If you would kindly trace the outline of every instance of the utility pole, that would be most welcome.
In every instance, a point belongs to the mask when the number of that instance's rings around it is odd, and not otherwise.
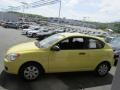
[[[58,19],[58,23],[60,23],[61,11],[61,7],[62,1],[60,0],[59,3],[59,12]]]
[[[83,22],[84,20],[83,25],[84,29],[85,27],[85,32],[87,29],[87,25],[86,21],[88,21],[89,17],[83,17]]]
[[[26,5],[28,8],[28,3],[24,2],[20,2],[22,5],[23,3],[22,7],[22,11],[23,15],[22,18],[22,22],[25,22],[25,13]]]

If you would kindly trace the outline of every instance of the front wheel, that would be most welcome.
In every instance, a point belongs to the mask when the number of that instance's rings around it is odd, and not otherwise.
[[[38,78],[38,76],[39,78],[41,74],[42,76],[41,67],[40,69],[39,65],[33,63],[29,63],[27,64],[26,64],[22,67],[20,71],[20,75],[23,79],[27,80],[31,81],[29,80],[34,80]]]
[[[110,65],[108,63],[104,62],[104,63],[99,64],[96,69],[95,71],[97,75],[102,77],[103,76],[107,75],[110,69]]]

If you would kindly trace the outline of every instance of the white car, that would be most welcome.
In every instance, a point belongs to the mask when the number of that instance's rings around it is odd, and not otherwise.
[[[35,27],[31,27],[27,29],[23,29],[22,32],[23,35],[27,35],[28,31],[35,30],[39,30],[41,28],[37,26]]]
[[[112,47],[114,52],[115,64],[116,65],[120,57],[120,37],[116,37],[112,40],[111,40],[110,44]]]
[[[61,29],[57,29],[53,31],[56,33],[62,33],[66,31],[62,29]]]
[[[38,29],[36,30],[31,30],[27,32],[27,36],[30,37],[36,37],[37,36],[37,32],[38,33],[42,30]]]
[[[38,38],[40,36],[45,36],[50,35],[54,33],[54,31],[50,30],[41,30],[41,31],[37,33]]]

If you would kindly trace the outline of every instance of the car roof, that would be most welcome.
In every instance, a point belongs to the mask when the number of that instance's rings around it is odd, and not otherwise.
[[[77,33],[58,33],[66,37],[77,36],[81,36],[93,38],[98,39],[102,41],[105,41],[103,38],[95,36],[85,34]]]

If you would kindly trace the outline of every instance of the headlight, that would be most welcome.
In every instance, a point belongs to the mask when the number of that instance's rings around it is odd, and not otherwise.
[[[16,53],[10,53],[12,54],[8,54],[6,57],[7,60],[12,61],[17,60],[15,59],[21,55]]]

